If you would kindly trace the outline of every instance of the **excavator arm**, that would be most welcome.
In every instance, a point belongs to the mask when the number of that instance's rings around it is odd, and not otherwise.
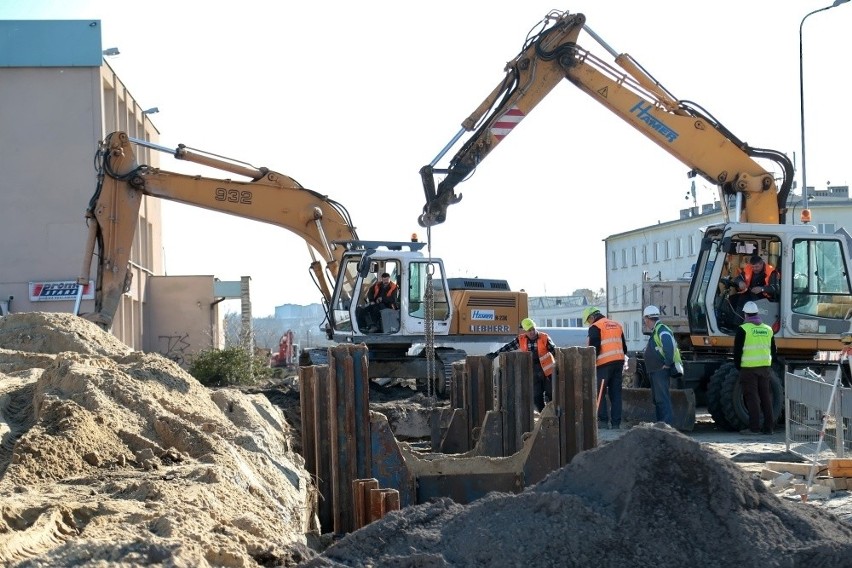
[[[734,220],[755,223],[784,224],[786,215],[786,200],[792,186],[793,166],[787,155],[777,151],[750,147],[697,105],[675,98],[628,54],[618,54],[585,24],[585,15],[554,11],[548,14],[529,35],[519,55],[507,64],[503,80],[462,124],[462,128],[435,158],[420,170],[427,202],[418,221],[423,226],[431,226],[445,221],[448,207],[462,198],[455,190],[512,130],[558,84],[565,78],[614,113],[690,168],[690,176],[699,175],[718,186],[727,221],[731,215],[727,208],[728,197],[735,196]],[[579,46],[577,40],[583,29],[614,58],[614,66]],[[437,162],[468,133],[472,133],[444,170],[436,168]],[[781,185],[777,186],[773,175],[754,160],[763,159],[777,163],[781,170]],[[435,174],[445,175],[436,188]]]
[[[327,307],[331,300],[333,287],[345,248],[335,241],[357,240],[356,231],[345,208],[327,197],[304,187],[288,176],[180,146],[174,150],[131,138],[125,132],[114,132],[105,139],[98,152],[98,184],[86,212],[89,233],[79,283],[88,282],[92,263],[97,257],[96,275],[95,312],[84,316],[106,329],[110,328],[123,293],[129,289],[131,273],[129,269],[131,247],[135,239],[142,196],[147,195],[281,226],[305,239],[312,259],[310,269]],[[138,164],[133,149],[133,144],[171,153],[178,159],[190,161],[247,177],[251,181],[237,181],[174,173]]]

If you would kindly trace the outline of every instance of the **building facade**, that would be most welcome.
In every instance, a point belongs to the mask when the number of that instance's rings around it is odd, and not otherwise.
[[[607,314],[613,319],[623,324],[629,351],[643,350],[647,342],[642,327],[642,313],[643,305],[642,290],[643,282],[652,281],[690,280],[698,254],[704,228],[710,225],[724,222],[719,202],[682,210],[679,219],[608,236],[605,240],[607,296]],[[852,227],[852,202],[849,198],[848,186],[829,186],[823,190],[809,188],[809,207],[812,212],[812,224],[817,227],[819,232],[832,234],[842,227]],[[801,197],[795,194],[788,205],[788,222],[800,223]]]
[[[158,143],[160,134],[136,99],[106,61],[99,20],[51,21],[0,21],[0,171],[4,206],[0,211],[0,233],[6,245],[0,253],[3,268],[0,272],[0,310],[15,312],[72,312],[75,306],[78,278],[83,276],[87,229],[85,212],[98,182],[93,165],[98,142],[113,131],[123,131],[133,138]],[[150,303],[151,279],[164,277],[164,260],[160,200],[143,196],[131,256],[132,281],[116,312],[111,332],[134,349],[162,353],[177,360],[183,357],[174,348],[188,338],[192,345],[184,353],[209,347],[220,333],[210,322],[219,320],[212,276],[156,285],[158,302]],[[94,290],[91,284],[85,287],[80,313],[94,312]],[[137,162],[158,166],[157,153],[137,146]],[[195,314],[175,307],[188,301]],[[95,261],[89,270],[90,283],[95,281]]]

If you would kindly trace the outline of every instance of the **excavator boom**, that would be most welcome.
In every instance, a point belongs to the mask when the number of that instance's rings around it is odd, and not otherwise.
[[[539,25],[541,30],[529,36],[520,53],[506,65],[506,76],[463,123],[462,128],[436,158],[420,170],[427,202],[418,221],[423,226],[431,226],[445,221],[448,207],[462,198],[455,190],[508,134],[565,78],[689,167],[691,176],[700,175],[719,187],[721,203],[727,204],[730,196],[738,197],[733,221],[776,224],[785,222],[786,200],[792,186],[793,166],[787,155],[777,151],[750,147],[697,105],[677,99],[627,54],[619,54],[588,27],[582,14],[550,12]],[[583,30],[614,57],[613,65],[577,45],[578,37]],[[444,170],[436,167],[438,162],[467,133],[472,133]],[[767,159],[780,165],[781,185],[777,187],[774,175],[754,160]],[[436,187],[435,174],[446,175]],[[726,221],[731,218],[726,209]]]
[[[106,138],[99,153],[100,170],[97,189],[91,200],[86,214],[89,225],[89,238],[79,281],[87,283],[93,259],[98,257],[95,312],[84,316],[106,329],[110,327],[122,294],[128,289],[130,252],[136,230],[142,195],[148,195],[280,226],[297,234],[305,240],[312,257],[311,271],[326,303],[330,303],[344,248],[335,241],[357,240],[357,234],[347,211],[341,204],[302,186],[292,178],[264,168],[254,168],[213,156],[194,152],[182,146],[173,152],[176,158],[192,161],[248,177],[252,181],[236,181],[175,173],[138,164],[132,144],[164,149],[148,142],[133,139],[122,132],[114,132]]]

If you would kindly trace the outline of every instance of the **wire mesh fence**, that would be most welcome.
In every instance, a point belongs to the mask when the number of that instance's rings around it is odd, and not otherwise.
[[[786,450],[809,460],[816,460],[825,464],[830,459],[852,455],[852,433],[849,428],[852,424],[852,389],[841,388],[839,379],[835,390],[836,371],[831,371],[824,375],[806,369],[786,373],[785,378]],[[824,432],[820,441],[824,426]]]

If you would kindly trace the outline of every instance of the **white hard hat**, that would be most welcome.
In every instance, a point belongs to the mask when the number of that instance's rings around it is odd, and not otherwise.
[[[743,312],[746,314],[758,314],[759,310],[755,302],[750,301],[745,303],[743,307]]]
[[[643,312],[644,317],[654,318],[658,318],[660,315],[660,311],[658,307],[653,305],[648,305]]]

